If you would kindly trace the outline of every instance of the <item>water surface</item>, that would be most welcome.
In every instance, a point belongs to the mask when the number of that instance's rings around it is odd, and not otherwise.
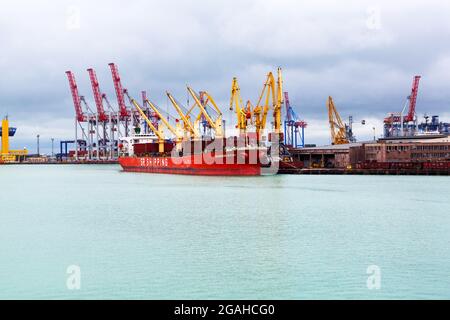
[[[450,298],[450,181],[448,177],[348,176],[280,176],[245,178],[233,177],[205,177],[123,173],[118,166],[73,165],[59,166],[0,166],[0,298],[79,299],[121,298],[128,299],[360,299]],[[81,267],[81,290],[68,290],[66,286],[66,270],[71,264]],[[381,271],[381,289],[372,291],[367,288],[367,267],[377,265]]]

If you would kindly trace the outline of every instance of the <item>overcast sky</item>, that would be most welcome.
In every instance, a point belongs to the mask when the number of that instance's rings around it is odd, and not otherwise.
[[[27,146],[35,152],[35,137],[39,132],[44,147],[48,148],[51,136],[57,140],[73,138],[74,109],[64,71],[73,70],[81,93],[93,102],[92,93],[86,68],[96,68],[101,88],[115,105],[115,97],[108,62],[117,63],[125,87],[137,98],[144,88],[153,100],[165,107],[167,103],[164,92],[169,89],[181,102],[186,99],[185,85],[189,84],[197,90],[207,89],[221,105],[227,119],[232,120],[228,110],[231,80],[234,75],[239,79],[243,99],[256,101],[267,73],[281,66],[284,72],[284,84],[297,111],[309,124],[306,136],[307,143],[325,144],[330,142],[325,103],[328,95],[332,95],[343,119],[352,114],[356,121],[367,119],[367,126],[356,125],[354,131],[359,139],[370,139],[374,125],[381,135],[383,117],[387,112],[400,111],[410,91],[413,75],[423,75],[417,106],[418,114],[440,114],[443,120],[450,121],[450,3],[446,1],[321,1],[249,0],[181,1],[37,1],[3,0],[0,12],[0,114],[9,114],[12,124],[18,127],[18,137],[12,141],[14,147]]]

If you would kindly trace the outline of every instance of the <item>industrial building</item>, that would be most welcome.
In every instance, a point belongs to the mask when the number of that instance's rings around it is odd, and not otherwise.
[[[398,162],[396,163],[415,162],[433,162],[450,161],[450,140],[449,136],[442,135],[430,136],[421,136],[391,139],[382,139],[373,143],[365,143],[360,146],[352,146],[350,149],[350,161],[352,165],[367,162],[389,163]]]

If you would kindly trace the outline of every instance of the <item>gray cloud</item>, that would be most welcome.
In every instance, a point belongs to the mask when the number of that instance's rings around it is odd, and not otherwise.
[[[439,1],[409,1],[407,5],[390,1],[327,1],[259,1],[255,0],[233,1],[178,1],[5,1],[0,12],[0,38],[3,44],[0,59],[0,113],[8,113],[19,128],[16,143],[34,143],[34,132],[42,132],[43,140],[48,142],[51,135],[58,139],[71,138],[73,107],[64,71],[74,70],[81,92],[93,102],[86,68],[92,67],[96,69],[102,90],[115,102],[115,96],[107,63],[117,62],[125,86],[137,97],[142,88],[148,90],[151,98],[162,106],[166,105],[165,90],[170,90],[182,101],[186,98],[185,84],[210,91],[226,112],[232,76],[238,76],[244,99],[256,100],[267,72],[283,66],[285,87],[290,93],[292,102],[304,118],[312,123],[309,130],[313,142],[326,143],[328,139],[325,102],[328,95],[333,95],[343,117],[352,114],[358,119],[370,118],[381,132],[381,120],[387,112],[400,110],[410,89],[412,78],[415,74],[423,75],[417,112],[450,115],[450,42],[450,4]],[[371,137],[371,128],[361,128],[359,137]],[[73,13],[79,12],[79,26],[76,18]]]

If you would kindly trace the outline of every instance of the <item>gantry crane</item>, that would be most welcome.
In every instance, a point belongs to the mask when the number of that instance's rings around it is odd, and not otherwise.
[[[199,97],[191,87],[187,87],[188,91],[194,100],[196,104],[193,106],[198,106],[201,112],[198,117],[203,116],[207,122],[209,126],[213,129],[215,134],[215,138],[219,139],[224,137],[222,114],[216,103],[212,97],[208,92],[204,91],[201,92],[202,97]],[[217,114],[216,119],[211,118],[206,108],[210,105],[211,104],[213,109]]]
[[[100,144],[104,151],[104,157],[108,152],[107,147],[109,144],[109,156],[114,159],[115,155],[116,141],[114,134],[117,130],[116,127],[118,118],[109,102],[105,94],[101,92],[98,80],[94,69],[90,68],[86,70],[88,71],[89,75],[94,96],[94,100],[96,105],[97,110],[96,119],[100,124],[103,132],[103,134],[100,140]],[[104,99],[108,107],[109,111],[108,114],[104,108],[103,103]],[[107,132],[107,128],[109,128],[109,133]],[[98,130],[96,134],[99,134]]]
[[[285,134],[284,141],[285,145],[290,147],[297,148],[303,148],[305,145],[304,133],[306,126],[307,128],[307,123],[299,118],[294,110],[290,104],[288,92],[285,92],[284,95],[285,95],[286,117],[284,124]]]
[[[126,91],[122,85],[121,80],[117,66],[113,63],[110,63],[109,66],[110,68],[116,94],[118,104],[119,108],[119,122],[121,122],[124,128],[124,136],[129,136],[129,128],[130,120],[133,119],[133,125],[137,125],[138,120],[136,114],[133,114],[130,109],[128,109],[125,103],[125,99],[124,94]]]
[[[345,125],[335,107],[333,100],[331,96],[328,97],[327,103],[329,123],[331,132],[331,141],[333,145],[349,144],[349,141],[347,134],[346,125]]]
[[[79,92],[75,77],[72,71],[66,71],[76,113],[75,124],[75,158],[78,159],[78,152],[81,146],[85,146],[88,150],[88,156],[90,160],[93,156],[94,140],[94,135],[99,130],[96,130],[97,120],[94,112],[90,108],[85,99],[84,96],[80,95]],[[78,139],[78,129],[81,129],[81,140]],[[86,131],[82,123],[87,123],[88,128]],[[82,105],[84,104],[86,112],[84,111]],[[97,147],[97,155],[98,157],[99,152]],[[98,140],[96,145],[98,148]]]

